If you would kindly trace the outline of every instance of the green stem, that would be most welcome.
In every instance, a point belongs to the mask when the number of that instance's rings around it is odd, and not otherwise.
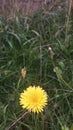
[[[67,16],[66,27],[65,40],[66,42],[68,32],[69,30],[69,21],[71,12],[72,0],[70,0],[69,3],[68,15]]]
[[[44,115],[45,114],[41,113],[42,121],[42,130],[44,130]]]

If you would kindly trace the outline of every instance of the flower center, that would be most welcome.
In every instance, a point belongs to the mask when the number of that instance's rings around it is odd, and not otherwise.
[[[34,96],[32,98],[32,103],[35,104],[38,102],[38,98]]]

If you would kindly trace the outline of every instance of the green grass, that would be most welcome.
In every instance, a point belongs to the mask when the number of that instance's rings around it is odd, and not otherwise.
[[[20,92],[21,92],[30,85],[38,85],[42,86],[42,88],[46,90],[49,96],[49,101],[47,106],[43,114],[39,114],[38,116],[33,114],[29,114],[29,115],[25,117],[25,119],[20,121],[12,130],[63,130],[67,130],[67,128],[61,128],[65,126],[69,128],[70,128],[73,122],[73,28],[73,22],[72,18],[73,16],[71,16],[69,20],[70,26],[68,29],[67,36],[65,35],[66,33],[66,29],[65,25],[66,21],[66,14],[63,12],[58,14],[54,12],[54,16],[50,11],[49,13],[45,12],[42,13],[37,14],[33,17],[23,17],[25,18],[16,17],[16,19],[9,20],[4,18],[1,18],[0,23],[0,130],[5,130],[6,128],[7,127],[24,113],[24,110],[20,107],[19,102],[19,98]],[[27,73],[25,79],[22,78],[21,74],[21,70],[25,65]],[[51,47],[53,51],[49,51],[48,47]]]

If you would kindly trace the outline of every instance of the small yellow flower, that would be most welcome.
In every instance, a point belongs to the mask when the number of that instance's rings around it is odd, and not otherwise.
[[[38,113],[43,111],[44,107],[47,105],[48,97],[47,92],[46,94],[45,90],[43,90],[40,86],[34,87],[36,86],[30,86],[20,94],[20,105],[22,105],[22,108],[25,109],[26,107],[26,109],[35,113],[36,111]]]

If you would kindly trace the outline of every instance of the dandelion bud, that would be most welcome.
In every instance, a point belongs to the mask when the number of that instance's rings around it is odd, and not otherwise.
[[[24,79],[26,75],[26,68],[24,67],[23,69],[22,67],[21,74],[23,78]]]
[[[47,49],[50,51],[53,49],[50,47]]]

